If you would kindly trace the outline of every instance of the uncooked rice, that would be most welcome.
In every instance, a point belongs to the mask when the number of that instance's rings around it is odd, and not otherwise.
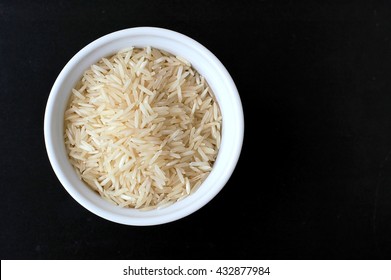
[[[68,106],[65,112],[65,130],[64,136],[69,160],[82,180],[105,199],[119,206],[146,210],[165,207],[193,193],[201,184],[209,174],[216,159],[221,139],[222,116],[214,96],[206,81],[185,59],[151,47],[125,49],[108,58],[103,58],[84,72],[83,77],[72,91]]]

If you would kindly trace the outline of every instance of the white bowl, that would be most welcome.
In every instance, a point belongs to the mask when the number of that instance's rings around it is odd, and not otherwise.
[[[184,217],[196,211],[209,202],[224,186],[232,174],[239,158],[243,140],[244,128],[242,105],[235,85],[230,75],[220,61],[206,48],[194,40],[182,34],[165,29],[149,27],[141,27],[127,29],[112,33],[95,40],[80,51],[66,64],[53,85],[47,104],[44,123],[44,129],[46,148],[52,166],[59,180],[72,197],[88,210],[99,216],[111,221],[128,225],[153,225],[167,223]],[[124,208],[111,204],[103,199],[80,180],[70,163],[65,149],[63,133],[64,127],[64,113],[71,91],[86,69],[103,57],[106,57],[130,46],[141,47],[149,46],[164,50],[184,58],[189,61],[198,72],[205,77],[216,97],[222,113],[222,140],[219,152],[210,174],[196,192],[184,199],[165,208],[146,211]]]

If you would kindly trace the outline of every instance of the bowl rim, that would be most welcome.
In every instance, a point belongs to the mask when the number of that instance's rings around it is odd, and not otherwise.
[[[67,63],[61,71],[54,83],[49,95],[45,111],[44,124],[44,136],[47,153],[52,167],[58,179],[69,194],[81,205],[91,212],[105,219],[122,224],[141,226],[163,224],[177,220],[189,215],[201,208],[215,197],[225,185],[232,174],[238,162],[243,143],[244,133],[244,118],[242,105],[238,91],[234,82],[227,70],[217,57],[205,47],[193,39],[185,35],[175,31],[163,28],[155,27],[134,27],[113,32],[103,36],[93,41],[84,47],[73,56]],[[139,35],[161,36],[168,39],[181,41],[198,49],[219,72],[223,77],[228,87],[235,93],[230,97],[234,98],[235,108],[237,116],[236,123],[236,133],[235,137],[236,145],[230,157],[230,163],[226,172],[229,175],[220,179],[219,184],[200,199],[195,204],[186,206],[178,211],[169,212],[163,216],[158,215],[149,217],[134,217],[119,215],[113,213],[109,213],[81,195],[69,181],[62,170],[57,157],[53,140],[51,128],[53,125],[54,106],[58,96],[61,91],[61,87],[68,75],[70,70],[85,56],[100,46],[121,38]],[[155,209],[149,211],[152,213]],[[131,209],[136,211],[140,210]]]

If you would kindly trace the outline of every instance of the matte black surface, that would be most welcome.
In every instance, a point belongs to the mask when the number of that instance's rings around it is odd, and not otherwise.
[[[96,1],[89,3],[85,1],[0,1],[0,206],[0,258],[5,259],[277,259],[389,259],[391,254],[391,36],[390,5],[365,4],[354,1],[350,4],[331,4],[297,1],[221,1]],[[124,226],[101,219],[86,210],[70,197],[54,175],[46,154],[43,138],[44,110],[51,87],[62,68],[72,56],[88,43],[110,32],[137,26],[154,26],[168,28],[186,34],[206,46],[222,61],[236,82],[244,107],[246,127],[244,146],[240,161],[230,181],[215,199],[199,211],[181,220],[165,225],[149,227]]]

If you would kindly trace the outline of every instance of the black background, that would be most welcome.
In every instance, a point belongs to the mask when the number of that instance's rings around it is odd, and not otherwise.
[[[191,1],[0,1],[0,206],[0,258],[8,259],[390,259],[391,253],[391,25],[390,5],[357,1],[329,4],[324,1]],[[73,55],[90,42],[108,33],[122,29],[136,26],[152,26],[168,28],[188,35],[210,49],[222,62],[231,74],[239,90],[245,114],[245,139],[240,161],[230,181],[214,200],[199,211],[181,220],[160,226],[138,227],[119,225],[95,216],[74,201],[61,185],[52,170],[46,154],[43,137],[44,110],[51,87],[62,68]]]

